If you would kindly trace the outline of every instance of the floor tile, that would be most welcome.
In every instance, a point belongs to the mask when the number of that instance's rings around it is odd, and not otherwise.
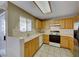
[[[43,45],[38,51],[35,55],[34,57],[72,57],[73,56],[71,52],[67,49],[55,47],[49,45],[43,44]]]

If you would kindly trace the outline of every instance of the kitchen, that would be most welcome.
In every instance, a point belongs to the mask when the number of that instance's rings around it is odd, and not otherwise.
[[[74,55],[74,51],[75,53],[74,48],[75,50],[74,46],[75,48],[74,39],[74,23],[77,19],[78,21],[79,16],[77,15],[76,15],[65,17],[50,18],[45,20],[41,20],[41,17],[40,19],[36,17],[31,15],[31,14],[27,12],[23,9],[22,10],[22,6],[21,3],[24,4],[22,3],[27,3],[29,6],[29,3],[33,3],[33,7],[31,7],[32,9],[35,5],[36,6],[33,2],[10,2],[11,1],[7,2],[7,8],[6,12],[7,10],[6,14],[9,16],[5,19],[8,20],[8,28],[6,28],[7,30],[6,39],[7,44],[6,47],[7,45],[6,49],[7,47],[6,51],[7,50],[6,54],[7,52],[6,56],[11,57],[55,57],[53,56],[60,57],[73,57]],[[69,6],[71,7],[72,4],[72,7],[74,3],[72,2],[66,2],[67,3],[71,4]],[[65,2],[55,2],[55,3],[59,3],[61,6],[61,3],[63,3],[64,5]],[[47,53],[47,55],[44,54]],[[77,3],[76,1],[75,3]],[[33,12],[32,10],[31,12]],[[51,3],[52,5],[52,2]],[[51,52],[52,51],[54,52]]]

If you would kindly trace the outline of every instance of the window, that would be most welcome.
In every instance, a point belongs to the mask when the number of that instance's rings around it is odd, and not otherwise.
[[[27,31],[32,31],[32,23],[30,19],[27,19],[26,23],[27,21]]]
[[[21,32],[32,31],[32,21],[30,19],[26,19],[26,18],[21,16],[20,19],[20,30]]]
[[[26,32],[26,18],[22,17],[20,17],[20,31],[22,32]]]
[[[79,22],[76,22],[74,25],[74,30],[78,30],[79,28]]]

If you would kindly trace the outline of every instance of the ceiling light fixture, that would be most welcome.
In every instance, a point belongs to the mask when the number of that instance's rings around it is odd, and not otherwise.
[[[44,14],[51,13],[51,10],[50,5],[48,1],[34,1],[35,3],[38,7]]]

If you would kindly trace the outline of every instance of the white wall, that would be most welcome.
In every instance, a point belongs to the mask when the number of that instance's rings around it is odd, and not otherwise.
[[[60,33],[61,36],[65,36],[72,37],[73,39],[74,35],[74,30],[72,29],[61,29],[60,32]]]

